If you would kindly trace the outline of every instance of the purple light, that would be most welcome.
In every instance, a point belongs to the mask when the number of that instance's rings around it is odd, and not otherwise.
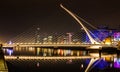
[[[120,68],[120,58],[114,58],[114,67],[116,68]]]

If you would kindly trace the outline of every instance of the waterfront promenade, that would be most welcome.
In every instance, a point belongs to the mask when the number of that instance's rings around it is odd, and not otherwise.
[[[3,52],[1,48],[3,47],[1,45],[0,47],[0,72],[8,72],[8,70],[7,65],[5,61]]]

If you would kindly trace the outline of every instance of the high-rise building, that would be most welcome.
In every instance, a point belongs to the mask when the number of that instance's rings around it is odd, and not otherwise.
[[[67,33],[68,35],[68,43],[71,43],[72,41],[72,33]]]
[[[114,41],[120,41],[120,32],[115,32],[113,35]]]
[[[35,32],[35,43],[40,43],[40,28],[37,28]]]
[[[48,36],[48,43],[52,43],[53,39],[53,37],[52,36]]]

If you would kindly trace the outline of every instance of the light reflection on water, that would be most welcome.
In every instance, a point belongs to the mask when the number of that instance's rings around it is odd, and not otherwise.
[[[120,68],[120,58],[114,58],[114,67],[116,68]]]
[[[50,48],[36,48],[32,47],[26,48],[28,47],[16,48],[18,47],[11,49],[5,49],[4,51],[5,55],[25,55],[38,56],[84,56],[88,55],[87,52],[87,51],[83,50],[85,51],[81,50],[76,50],[66,49],[58,48],[60,49]]]
[[[27,47],[19,48],[15,47],[17,48],[13,48],[3,49],[3,50],[5,54],[5,55],[12,56],[10,55],[15,56],[88,56],[89,54],[89,52],[85,50],[71,49],[54,48],[39,48]],[[33,66],[34,66],[34,63],[37,68],[41,68],[42,64],[43,66],[46,65],[46,66],[50,64],[45,64],[45,62],[51,63],[50,66],[52,66],[52,64],[53,64],[53,68],[54,70],[54,65],[56,64],[56,65],[60,65],[58,64],[57,63],[59,63],[65,66],[68,66],[68,63],[70,67],[70,64],[72,68],[72,66],[75,67],[77,68],[75,69],[79,68],[79,70],[83,70],[83,72],[89,63],[90,61],[90,59],[86,59],[82,60],[83,59],[75,60],[70,59],[68,60],[54,60],[54,62],[48,60],[47,61],[43,60],[44,61],[40,60],[40,61],[31,60],[30,63],[32,63],[28,65]],[[94,70],[103,70],[112,68],[114,69],[118,68],[116,69],[120,69],[120,58],[116,58],[106,57],[104,58],[98,62],[97,60],[93,65],[95,66],[90,70],[94,72]],[[13,64],[13,68],[15,64],[15,66],[20,65],[15,63],[21,63],[23,64],[30,61],[26,60],[28,61],[24,60],[26,61],[14,60],[16,61],[6,60],[12,63],[10,64]],[[20,67],[22,68],[22,64],[21,66],[17,66]],[[41,61],[42,61],[44,64],[41,63]],[[115,72],[119,72],[120,70],[118,71]],[[27,65],[26,67],[28,67]],[[53,63],[55,63],[55,64],[54,64]]]

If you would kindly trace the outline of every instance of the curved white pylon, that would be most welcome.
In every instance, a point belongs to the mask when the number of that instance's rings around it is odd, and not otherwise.
[[[61,4],[60,5],[62,9],[63,9],[75,19],[82,27],[85,31],[89,38],[92,44],[101,44],[99,42],[95,41],[87,30],[86,28],[82,23],[71,11],[66,8]]]

